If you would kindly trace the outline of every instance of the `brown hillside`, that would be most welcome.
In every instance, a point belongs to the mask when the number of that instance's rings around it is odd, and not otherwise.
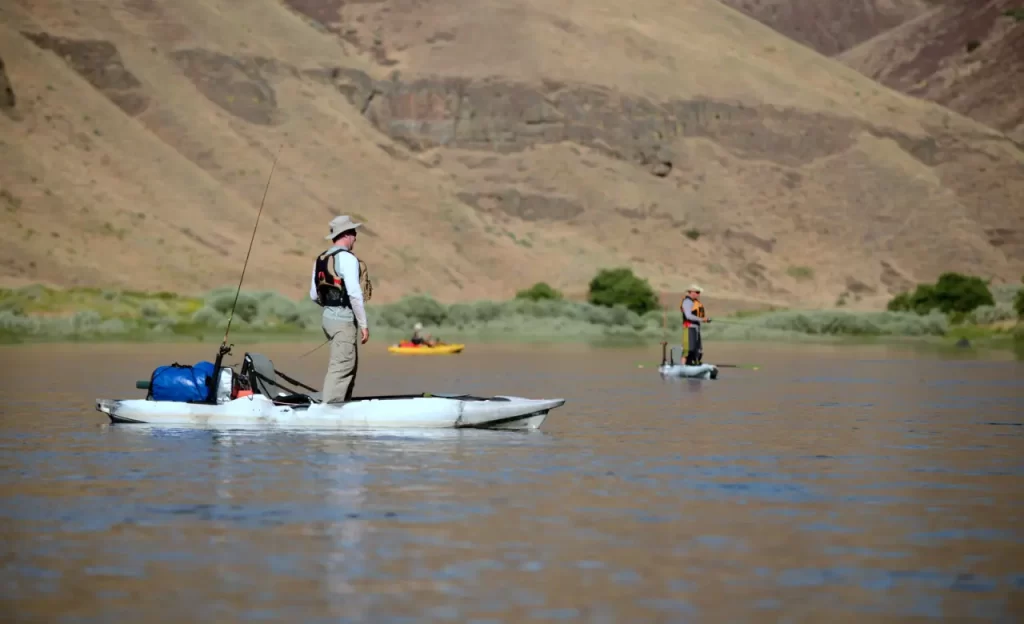
[[[1024,140],[1024,22],[1007,15],[1010,10],[1024,11],[1019,0],[982,0],[967,2],[960,0],[720,0],[725,4],[824,54],[832,56],[870,77],[896,90],[940,104],[1007,133],[1019,143]]]
[[[1011,9],[1024,10],[1019,0],[989,0],[973,2],[949,2],[904,25],[843,53],[838,58],[855,69],[891,87],[912,95],[936,102],[1008,133],[1019,142],[1024,142],[1024,15],[1016,19],[1005,14]]]
[[[790,38],[829,56],[835,55],[923,14],[933,7],[936,0],[720,0],[725,4],[750,16]]]
[[[1024,153],[998,133],[932,104],[902,96],[714,1],[633,3],[512,0],[481,4],[467,0],[352,2],[304,0],[203,1],[114,0],[108,3],[15,0],[0,7],[0,51],[16,97],[15,115],[0,115],[0,183],[4,204],[0,272],[7,284],[31,281],[192,291],[235,282],[274,154],[283,145],[245,283],[298,295],[308,290],[310,264],[333,214],[350,213],[369,224],[357,247],[376,279],[375,300],[387,301],[420,289],[447,300],[508,296],[539,279],[579,293],[599,267],[628,265],[667,292],[699,280],[713,300],[831,305],[842,293],[863,305],[879,303],[891,292],[950,269],[1015,281],[1024,269],[1024,215],[1017,202],[1024,192]]]

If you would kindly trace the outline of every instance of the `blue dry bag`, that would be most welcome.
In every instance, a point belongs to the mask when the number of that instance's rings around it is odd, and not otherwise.
[[[214,364],[207,361],[201,361],[192,366],[182,365],[177,363],[167,366],[158,367],[153,373],[150,382],[148,398],[158,401],[197,402],[205,401],[208,396],[209,388],[214,372]]]

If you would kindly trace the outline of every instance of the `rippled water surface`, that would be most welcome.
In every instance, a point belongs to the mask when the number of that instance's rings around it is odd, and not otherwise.
[[[538,432],[347,432],[173,430],[108,424],[93,399],[144,396],[133,386],[157,365],[211,358],[214,349],[191,346],[49,346],[2,349],[0,449],[3,543],[0,590],[5,621],[113,621],[470,622],[897,621],[933,618],[1012,622],[1024,617],[1024,364],[1000,359],[949,359],[876,347],[771,349],[742,345],[708,346],[709,360],[760,364],[759,370],[724,369],[718,381],[662,380],[653,368],[658,350],[473,346],[457,357],[388,356],[380,342],[361,354],[357,394],[450,390],[567,398]],[[311,345],[256,347],[291,375],[320,387],[327,349],[297,360]]]

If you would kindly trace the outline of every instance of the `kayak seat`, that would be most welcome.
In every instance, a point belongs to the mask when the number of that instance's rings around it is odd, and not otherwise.
[[[289,401],[299,401],[301,396],[307,405],[312,402],[319,402],[323,399],[320,392],[276,370],[271,360],[262,354],[254,353],[245,353],[241,374],[248,380],[253,391],[279,402],[281,395]],[[289,388],[283,383],[289,383],[309,391],[308,393],[297,392],[295,388]]]
[[[246,353],[244,357],[242,372],[248,379],[253,391],[271,399],[280,393],[289,394],[292,393],[276,383],[276,373],[272,361],[264,355],[256,353]]]

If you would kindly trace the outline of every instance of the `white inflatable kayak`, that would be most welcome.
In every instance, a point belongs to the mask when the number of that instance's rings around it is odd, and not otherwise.
[[[659,366],[659,371],[662,376],[669,377],[689,378],[698,379],[717,379],[719,370],[714,364],[703,364],[694,366],[690,366],[683,364],[666,364]]]
[[[683,355],[681,347],[677,346],[672,347],[671,351],[666,353],[667,343],[662,342],[662,362],[659,366],[659,373],[664,377],[672,377],[698,379],[717,379],[719,371],[718,367],[712,364],[686,365],[683,361]]]
[[[378,429],[383,428],[419,429],[479,428],[498,429],[538,429],[551,410],[564,405],[565,399],[530,399],[512,396],[483,397],[432,393],[362,397],[340,404],[325,404],[316,390],[276,370],[269,359],[257,353],[246,353],[240,373],[236,375],[231,367],[221,367],[219,362],[207,368],[215,373],[205,380],[206,388],[213,386],[213,378],[219,380],[205,400],[168,400],[165,389],[153,394],[153,380],[138,382],[135,387],[150,389],[145,399],[96,399],[96,409],[109,416],[112,423],[244,428],[257,427]],[[191,378],[193,367],[180,367],[181,374]],[[289,388],[289,384],[304,389],[305,393]]]
[[[137,399],[121,400],[97,399],[96,409],[108,415],[113,423],[143,423],[164,425],[233,426],[259,425],[284,427],[349,428],[455,428],[538,429],[551,410],[564,405],[565,399],[536,400],[509,396],[490,397],[413,395],[357,399],[340,405],[316,403],[288,405],[272,400],[260,393],[219,404],[191,403]]]

